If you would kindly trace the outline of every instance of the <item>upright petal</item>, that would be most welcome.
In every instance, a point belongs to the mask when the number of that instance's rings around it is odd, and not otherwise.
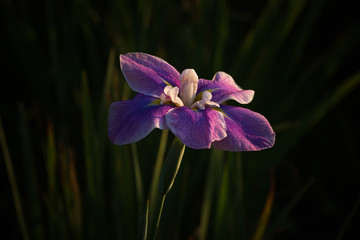
[[[196,96],[198,85],[198,80],[199,82],[198,76],[195,71],[194,69],[185,69],[180,75],[179,79],[180,81],[180,97],[183,101],[184,105],[189,106],[193,103]]]
[[[254,94],[254,90],[244,90],[239,87],[230,75],[224,72],[217,72],[214,76],[212,80],[199,79],[198,94],[205,91],[208,91],[212,93],[212,101],[216,102],[220,104],[227,100],[231,99],[236,101],[242,104],[246,104],[252,101]]]
[[[140,94],[138,94],[134,99],[126,101],[120,101],[112,103],[109,110],[108,121],[108,134],[111,141],[115,144],[120,145],[135,142],[140,140],[149,134],[154,128],[167,129],[166,121],[164,115],[173,107],[169,105],[159,105],[159,100],[153,97]]]
[[[275,139],[275,134],[272,128],[266,118],[260,114],[244,108],[224,105],[221,105],[221,111],[224,113],[225,117],[227,137],[220,141],[216,141],[211,145],[216,148],[227,151],[252,151],[264,149],[272,147],[274,143]]]
[[[120,65],[123,74],[128,83],[132,90],[147,95],[156,97],[160,97],[161,93],[163,93],[164,89],[167,85],[175,86],[179,86],[179,78],[180,74],[175,68],[162,59],[148,54],[140,53],[129,53],[124,55],[120,55]]]
[[[197,149],[210,148],[213,141],[221,140],[226,137],[226,127],[224,118],[222,113],[214,110],[210,108],[206,108],[203,110],[194,110],[185,106],[184,107],[174,108],[169,111],[166,115],[166,123],[169,128],[182,143],[191,148]]]

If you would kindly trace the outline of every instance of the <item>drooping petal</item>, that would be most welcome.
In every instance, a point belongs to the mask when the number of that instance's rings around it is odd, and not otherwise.
[[[220,104],[227,100],[231,99],[236,101],[242,104],[246,104],[251,102],[253,98],[254,94],[254,90],[244,90],[239,87],[230,75],[224,72],[217,72],[214,76],[212,80],[199,79],[198,94],[205,91],[208,91],[212,93],[212,98],[211,100]]]
[[[227,151],[252,151],[264,149],[272,147],[274,143],[275,139],[275,134],[272,128],[266,118],[260,114],[244,108],[224,105],[221,105],[221,111],[224,113],[225,117],[227,137],[219,141],[214,142],[212,145],[216,148]]]
[[[153,97],[140,94],[138,94],[134,99],[125,101],[120,101],[112,103],[109,110],[108,121],[108,134],[111,141],[115,144],[120,145],[135,142],[140,140],[149,134],[154,128],[167,129],[165,114],[173,107],[169,105],[159,105],[159,100]]]
[[[180,74],[175,68],[162,59],[148,54],[140,53],[129,53],[124,55],[120,55],[120,65],[123,74],[128,83],[132,90],[147,95],[151,96],[158,97],[163,93],[164,89],[167,85],[175,86],[179,86],[179,78]]]
[[[206,108],[203,110],[194,110],[185,106],[184,107],[174,108],[169,111],[166,115],[166,122],[168,127],[181,142],[187,146],[191,148],[197,149],[210,148],[213,141],[220,140],[226,137],[226,127],[224,117],[222,113],[214,110],[210,108]]]

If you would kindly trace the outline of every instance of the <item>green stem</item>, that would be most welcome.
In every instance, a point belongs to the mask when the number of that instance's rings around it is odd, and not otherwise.
[[[162,213],[165,200],[166,196],[166,194],[163,194],[162,197],[160,208],[159,212],[156,226],[154,236],[154,240],[156,239],[157,233],[160,223]]]
[[[185,149],[185,145],[183,144],[176,138],[172,144],[165,160],[163,166],[160,177],[159,187],[159,191],[161,198],[161,202],[158,214],[157,215],[157,221],[154,232],[154,240],[156,239],[157,233],[160,223],[162,213],[165,201],[166,195],[170,190],[173,185],[176,176],[180,167],[183,156]]]
[[[147,239],[148,229],[149,211],[149,200],[147,200],[147,205],[141,221],[139,234],[137,239],[140,240],[145,240]]]
[[[181,143],[179,139],[176,138],[173,143],[168,153],[164,163],[160,178],[160,191],[161,195],[164,195],[168,193],[172,186],[180,166],[185,149],[185,145]]]

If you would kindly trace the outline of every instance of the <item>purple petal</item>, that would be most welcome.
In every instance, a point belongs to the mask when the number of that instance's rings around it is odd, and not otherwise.
[[[159,100],[153,97],[140,94],[138,94],[134,99],[125,101],[120,101],[112,103],[109,110],[108,123],[108,134],[111,141],[115,144],[120,145],[135,142],[140,140],[149,134],[154,128],[167,129],[166,121],[164,115],[173,107],[169,105],[159,105]]]
[[[269,148],[274,145],[275,138],[275,134],[272,128],[266,118],[260,114],[244,108],[231,106],[221,105],[221,111],[224,113],[225,117],[227,137],[220,141],[215,142],[211,145],[216,148],[227,151],[254,151]]]
[[[179,73],[176,69],[166,62],[160,58],[148,54],[140,53],[129,53],[124,55],[120,55],[120,65],[123,74],[128,83],[132,90],[150,96],[159,97],[167,85],[175,86],[179,86]]]
[[[210,108],[206,108],[203,110],[194,110],[185,106],[184,107],[174,108],[169,111],[166,115],[166,122],[169,128],[182,143],[191,148],[197,149],[210,148],[213,141],[220,140],[226,137],[226,127],[224,117],[222,113],[214,110]]]
[[[244,90],[239,87],[236,83],[231,76],[224,72],[217,72],[214,76],[212,80],[199,79],[198,93],[205,91],[210,91],[213,96],[211,100],[220,104],[227,100],[231,99],[236,101],[242,104],[246,104],[252,101],[254,94],[254,90]]]

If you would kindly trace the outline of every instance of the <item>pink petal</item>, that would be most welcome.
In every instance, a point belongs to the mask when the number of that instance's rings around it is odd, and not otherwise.
[[[108,121],[108,134],[111,141],[115,144],[119,145],[131,143],[138,141],[147,136],[154,128],[167,129],[166,121],[164,115],[173,107],[169,105],[159,105],[159,100],[153,97],[140,94],[138,94],[134,99],[126,101],[120,101],[112,103],[109,110]]]
[[[167,85],[175,86],[179,86],[179,78],[180,74],[176,69],[165,61],[160,58],[148,54],[140,53],[129,53],[124,55],[120,55],[120,65],[124,76],[132,90],[147,95],[151,96],[158,97],[163,93],[164,89]]]
[[[227,137],[219,141],[214,142],[212,145],[216,148],[227,151],[252,151],[264,149],[269,148],[273,146],[275,141],[275,134],[271,126],[265,117],[260,114],[244,108],[231,106],[221,105],[221,110],[225,116],[226,127]]]
[[[212,142],[223,139],[226,135],[226,129],[224,117],[222,113],[214,110],[208,107],[203,110],[194,110],[185,106],[184,107],[174,108],[169,111],[166,115],[166,122],[169,128],[180,141],[187,146],[191,148],[197,149],[210,148]]]
[[[207,91],[211,92],[212,96],[211,100],[220,104],[227,100],[231,99],[236,101],[242,104],[246,104],[251,102],[253,98],[254,94],[254,90],[244,90],[239,87],[236,83],[231,76],[224,72],[217,72],[214,76],[212,80],[199,79],[198,94],[202,92]]]

